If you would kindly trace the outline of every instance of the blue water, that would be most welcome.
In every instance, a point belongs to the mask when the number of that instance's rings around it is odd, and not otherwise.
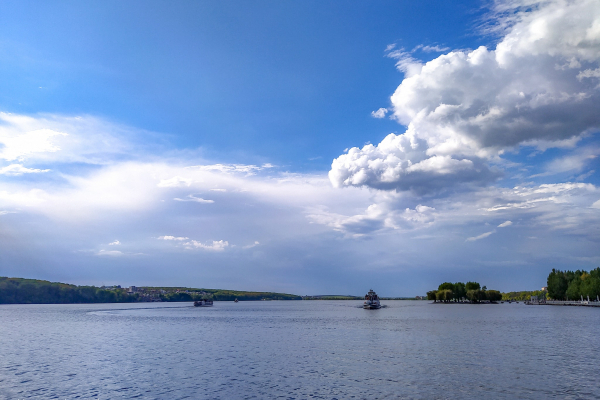
[[[600,339],[600,309],[575,307],[531,306],[520,304],[479,305],[445,305],[414,301],[383,301],[387,307],[379,310],[362,310],[355,301],[270,301],[266,302],[216,302],[213,308],[194,308],[190,303],[63,305],[0,305],[0,399],[42,398],[57,399],[93,398],[102,399],[393,399],[401,398],[422,399],[490,398],[495,399],[579,399],[600,398]]]

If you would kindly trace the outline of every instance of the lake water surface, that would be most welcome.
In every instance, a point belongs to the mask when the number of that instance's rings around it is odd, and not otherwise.
[[[89,398],[106,399],[395,399],[446,399],[469,398],[543,399],[547,398],[576,399],[600,398],[600,309],[577,307],[529,306],[521,304],[477,305],[444,305],[421,301],[382,301],[388,307],[378,310],[363,310],[357,301],[265,301],[261,302],[216,302],[213,308],[194,308],[191,303],[56,305],[0,305],[0,399],[42,398],[59,399]]]

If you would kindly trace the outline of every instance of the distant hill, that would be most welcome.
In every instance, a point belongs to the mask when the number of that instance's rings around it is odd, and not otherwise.
[[[94,286],[80,286],[63,283],[32,279],[0,277],[0,304],[57,304],[80,303],[116,303],[127,302],[192,301],[208,297],[218,301],[234,301],[237,297],[238,301],[261,300],[301,300],[300,296],[290,294],[266,292],[253,292],[216,289],[201,289],[178,287],[132,287],[128,289],[115,286],[98,288]]]
[[[313,296],[303,296],[302,299],[305,300],[361,300],[363,297],[348,295],[315,295]]]

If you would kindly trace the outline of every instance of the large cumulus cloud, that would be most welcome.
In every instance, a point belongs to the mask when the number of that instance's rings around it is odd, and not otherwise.
[[[587,0],[571,1],[501,2],[496,4],[498,26],[504,29],[500,40],[494,51],[484,47],[466,51],[452,51],[422,65],[413,60],[411,69],[403,65],[405,77],[391,98],[394,118],[407,127],[406,133],[399,135],[391,134],[378,145],[352,149],[334,160],[329,176],[334,186],[364,186],[383,189],[409,190],[420,193],[467,183],[484,183],[493,181],[499,174],[487,165],[509,149],[531,144],[543,148],[575,143],[580,136],[595,132],[600,124],[600,2]]]

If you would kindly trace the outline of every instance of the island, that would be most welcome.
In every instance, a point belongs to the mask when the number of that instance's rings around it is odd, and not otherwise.
[[[497,290],[488,290],[486,286],[481,287],[481,285],[477,282],[468,281],[466,284],[462,282],[451,283],[449,282],[445,282],[439,285],[437,290],[434,290],[427,292],[427,298],[435,302],[446,303],[466,303],[478,304],[487,302],[490,303],[496,303],[502,299],[502,294]]]

